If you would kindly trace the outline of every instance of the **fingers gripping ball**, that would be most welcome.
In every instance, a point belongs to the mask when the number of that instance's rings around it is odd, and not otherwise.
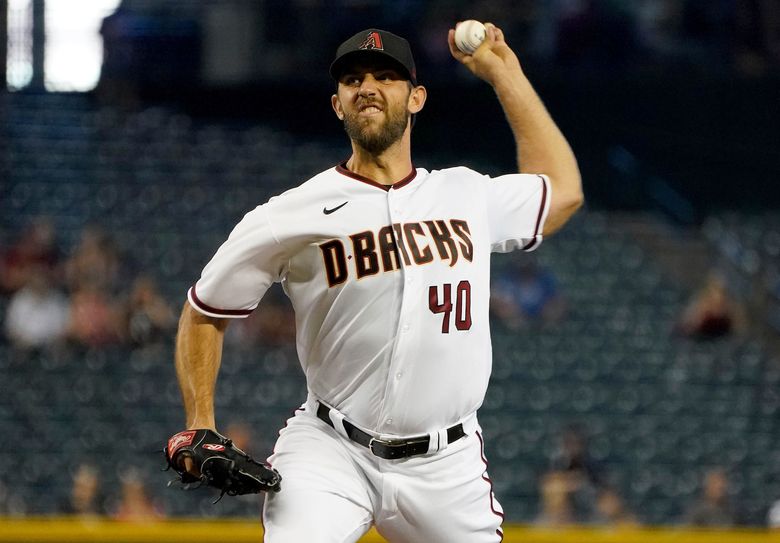
[[[456,28],[454,38],[455,44],[460,51],[467,54],[473,54],[486,38],[486,28],[481,22],[474,20],[467,20],[460,23]]]
[[[281,475],[267,464],[258,462],[240,449],[234,446],[231,440],[209,429],[197,429],[180,432],[169,439],[165,452],[169,467],[178,473],[181,482],[185,484],[198,482],[221,490],[222,494],[238,495],[271,491],[277,493],[280,489]],[[184,457],[189,457],[198,475],[188,472],[184,466]]]

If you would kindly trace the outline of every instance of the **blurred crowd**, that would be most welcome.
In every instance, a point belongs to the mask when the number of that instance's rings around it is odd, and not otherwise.
[[[557,444],[550,457],[547,469],[539,474],[537,491],[539,498],[538,511],[532,525],[546,529],[588,525],[616,529],[629,529],[642,527],[641,516],[628,505],[610,473],[590,456],[584,427],[573,425],[562,430]],[[126,470],[121,476],[118,489],[107,487],[98,468],[94,464],[83,463],[73,466],[71,473],[71,488],[67,498],[61,504],[58,513],[80,517],[107,517],[125,521],[140,522],[165,518],[166,512],[161,501],[148,490],[149,482],[143,473],[133,468]],[[731,490],[728,470],[721,466],[708,466],[703,469],[697,485],[699,491],[678,517],[678,524],[683,525],[710,528],[727,528],[741,525],[740,509]],[[242,423],[230,423],[225,431],[242,450],[269,453],[268,444],[254,442],[250,428]],[[246,516],[257,516],[261,512],[263,495],[226,498],[230,503],[219,509]],[[771,529],[780,527],[780,504],[769,511],[768,523]]]
[[[135,103],[137,99],[127,95],[149,86],[190,86],[199,79],[199,58],[219,58],[219,35],[231,24],[241,27],[229,31],[248,57],[262,61],[241,60],[243,82],[290,79],[303,80],[324,77],[335,47],[346,37],[372,24],[406,36],[415,47],[418,70],[424,83],[440,76],[456,75],[458,67],[451,60],[446,41],[447,30],[458,20],[473,19],[498,23],[524,62],[542,68],[560,66],[571,72],[602,75],[649,67],[760,76],[780,69],[780,4],[775,0],[642,0],[627,2],[616,0],[485,0],[481,2],[405,0],[316,0],[208,3],[183,0],[124,0],[117,11],[106,19],[101,30],[106,48],[100,89],[120,101]]]
[[[0,316],[4,329],[4,339],[18,355],[37,350],[66,349],[97,349],[119,345],[135,348],[172,342],[177,323],[178,308],[185,298],[185,292],[178,293],[175,306],[164,296],[154,276],[154,270],[138,270],[132,254],[125,254],[113,240],[111,235],[98,225],[86,225],[74,247],[65,250],[59,245],[55,223],[49,217],[37,217],[22,229],[6,249],[0,248],[0,301],[4,300],[5,314]],[[291,344],[294,340],[294,316],[280,289],[272,289],[264,300],[264,311],[258,312],[231,327],[227,337],[229,343],[247,346],[260,342],[266,345]]]
[[[618,528],[633,528],[641,526],[641,516],[627,504],[614,480],[614,476],[592,458],[588,446],[587,430],[581,426],[573,425],[563,429],[550,460],[548,469],[539,478],[540,507],[535,524],[546,527],[560,527],[585,524]],[[699,492],[679,515],[678,522],[683,525],[712,528],[726,528],[742,524],[739,504],[734,502],[733,493],[730,487],[728,470],[721,466],[705,466],[698,484]]]
[[[176,321],[169,303],[163,298],[152,275],[132,270],[130,264],[123,256],[109,234],[96,224],[84,228],[77,244],[65,253],[58,243],[55,224],[48,217],[38,217],[23,229],[15,240],[0,254],[0,295],[7,298],[4,326],[6,339],[18,354],[27,351],[70,347],[88,349],[121,344],[140,346],[170,340]]]
[[[0,253],[0,301],[4,301],[4,339],[17,355],[55,349],[98,349],[119,345],[133,349],[173,342],[176,325],[176,308],[163,294],[149,270],[137,270],[131,254],[125,254],[99,225],[86,225],[73,247],[62,247],[58,241],[56,224],[48,217],[37,217],[20,229],[16,236]],[[576,426],[563,428],[546,470],[537,475],[539,508],[535,523],[543,527],[585,524],[631,527],[640,525],[642,517],[629,507],[613,477],[589,453],[587,428]],[[510,333],[530,328],[554,326],[567,316],[568,304],[554,274],[532,255],[510,255],[496,271],[491,294],[491,312],[496,324]],[[166,513],[158,501],[146,491],[143,475],[136,470],[129,470],[121,477],[121,488],[112,495],[106,494],[97,466],[85,464],[73,467],[71,497],[61,506],[61,513],[84,515],[105,515],[128,520],[161,518]],[[744,325],[741,307],[732,299],[722,276],[713,272],[692,296],[679,319],[675,332],[696,340],[709,340],[736,332]],[[263,299],[263,309],[229,326],[225,342],[238,347],[294,345],[294,315],[280,288],[274,286]],[[680,516],[680,523],[701,526],[732,526],[740,524],[739,506],[731,501],[728,470],[720,466],[708,466],[702,473],[700,494]],[[251,429],[237,422],[225,428],[228,436],[257,456],[269,452],[269,444],[253,443]],[[259,511],[255,500],[241,511]],[[183,303],[183,291],[176,302]]]
[[[158,481],[151,481],[149,474],[133,467],[124,470],[120,476],[118,488],[108,484],[100,470],[95,464],[85,462],[74,466],[71,471],[70,491],[67,497],[60,505],[58,513],[82,518],[105,517],[128,522],[144,522],[162,519],[168,515],[162,500],[150,489],[159,487]],[[237,447],[250,452],[258,458],[271,453],[269,445],[255,440],[250,428],[242,422],[231,422],[225,426],[224,433],[230,436]],[[239,496],[227,498],[227,502],[213,510],[226,514],[239,514],[245,516],[258,516],[261,510],[263,498],[263,494]],[[175,475],[170,475],[172,487],[181,486],[175,479]],[[211,493],[206,497],[211,503],[216,499]]]

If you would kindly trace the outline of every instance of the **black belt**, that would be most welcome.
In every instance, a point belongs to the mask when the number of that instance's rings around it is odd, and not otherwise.
[[[353,441],[370,449],[375,456],[385,459],[394,459],[405,458],[417,455],[425,454],[429,451],[430,436],[426,435],[404,439],[382,439],[376,438],[358,428],[351,423],[344,419],[342,422],[347,435]],[[448,443],[452,443],[465,436],[463,425],[459,423],[447,429],[447,435]],[[331,426],[335,428],[329,414],[331,409],[318,401],[317,417]]]

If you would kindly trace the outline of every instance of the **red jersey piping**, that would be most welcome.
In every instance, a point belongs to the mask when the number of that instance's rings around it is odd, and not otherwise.
[[[537,245],[539,240],[541,220],[544,213],[547,197],[547,183],[543,176],[536,174],[542,182],[542,197],[535,227],[534,235],[531,241],[522,248],[522,250],[526,251]]]
[[[407,176],[391,185],[385,185],[377,182],[369,178],[353,172],[346,168],[346,160],[335,167],[336,171],[341,174],[351,178],[379,188],[386,191],[390,191],[390,188],[399,189],[409,184],[417,175],[417,170],[413,167],[411,171]]]
[[[195,285],[193,285],[190,290],[193,302],[201,309],[207,312],[218,315],[229,316],[247,316],[252,313],[252,310],[230,310],[215,308],[208,305],[199,299],[196,293]]]

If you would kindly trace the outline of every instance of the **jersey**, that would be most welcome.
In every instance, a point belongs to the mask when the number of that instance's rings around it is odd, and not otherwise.
[[[426,433],[444,428],[475,412],[483,401],[491,371],[492,355],[489,325],[490,253],[520,249],[531,251],[539,245],[550,200],[550,182],[544,175],[514,174],[491,178],[464,167],[430,171],[418,168],[390,187],[351,172],[341,163],[247,213],[207,265],[187,296],[195,309],[208,316],[239,319],[252,313],[271,284],[280,281],[295,310],[297,351],[310,394],[339,411],[353,423],[378,434],[404,436]]]

